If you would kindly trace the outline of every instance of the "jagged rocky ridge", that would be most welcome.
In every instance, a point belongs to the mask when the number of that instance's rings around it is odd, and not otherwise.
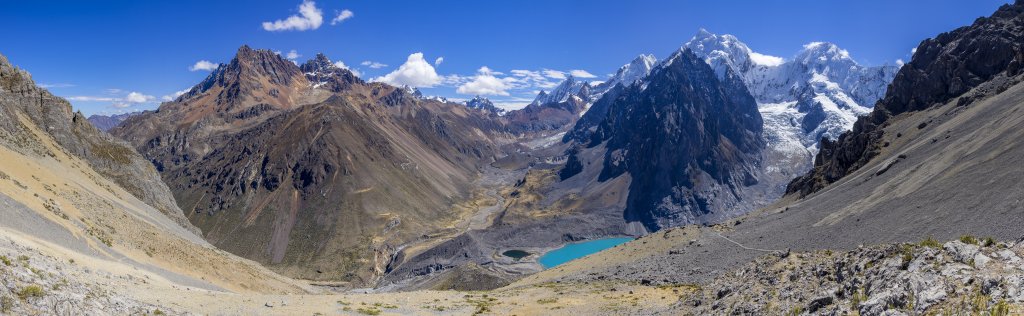
[[[573,132],[578,143],[587,145],[585,151],[604,151],[598,180],[602,182],[626,174],[630,175],[629,195],[624,213],[626,221],[642,223],[649,231],[690,223],[705,221],[751,209],[752,205],[740,202],[744,197],[743,188],[757,183],[759,152],[763,147],[762,122],[753,97],[749,94],[740,78],[729,70],[720,79],[707,64],[688,49],[673,54],[640,85],[631,85],[620,92],[615,89],[585,114],[582,121],[589,125],[599,122],[594,128],[578,124]],[[563,181],[581,171],[580,148],[570,152],[567,165],[561,175]]]
[[[808,173],[792,181],[787,188],[788,192],[805,196],[821,189],[862,167],[879,153],[884,146],[882,139],[887,121],[900,114],[924,110],[958,98],[958,104],[967,105],[974,101],[1002,91],[1019,81],[1024,62],[1024,4],[1018,1],[1003,6],[990,17],[977,19],[974,23],[923,41],[918,46],[912,60],[901,68],[884,97],[870,114],[857,120],[851,131],[844,134],[834,141],[822,141],[821,151],[815,157],[813,169]],[[969,91],[982,84],[994,80],[1000,80],[990,89]]]

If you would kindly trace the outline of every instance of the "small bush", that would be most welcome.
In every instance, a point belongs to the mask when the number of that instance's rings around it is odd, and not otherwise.
[[[991,237],[986,237],[983,241],[983,246],[988,247],[990,247],[996,244],[996,241]]]
[[[153,314],[156,315],[165,315],[165,313],[159,309],[157,309],[153,311]]]
[[[932,237],[930,236],[925,239],[925,240],[921,241],[919,245],[923,247],[935,248],[939,249],[943,246],[936,240]]]
[[[45,294],[44,290],[38,285],[30,285],[23,288],[17,292],[18,297],[23,300],[30,298],[36,298],[44,296]]]
[[[978,239],[971,235],[964,235],[959,238],[959,239],[962,243],[977,245],[978,243]]]
[[[0,297],[0,313],[6,314],[10,313],[10,312],[14,305],[14,299],[8,296],[2,296],[4,297]]]
[[[380,315],[382,312],[378,309],[374,307],[369,307],[365,308],[361,307],[356,310],[358,313],[366,315]]]
[[[536,302],[539,304],[548,304],[555,303],[559,300],[556,298],[549,298],[545,299],[541,299]]]
[[[4,256],[0,256],[0,262],[7,266],[11,266],[12,264],[12,262],[8,257]]]

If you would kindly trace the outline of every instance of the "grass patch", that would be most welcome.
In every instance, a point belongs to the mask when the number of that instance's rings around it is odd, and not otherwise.
[[[537,303],[540,304],[548,304],[557,303],[558,299],[556,298],[547,298],[545,299],[541,299],[537,300]]]
[[[11,297],[4,295],[6,296],[0,297],[0,313],[6,314],[10,313],[10,312],[14,305],[14,301]]]
[[[4,256],[0,256],[0,262],[7,266],[11,266],[12,265],[12,261],[8,257]]]
[[[985,247],[990,247],[996,244],[996,241],[991,237],[987,237],[983,240],[982,245]]]
[[[361,307],[357,309],[356,308],[356,312],[361,314],[368,315],[379,315],[383,312],[381,310],[375,307]]]
[[[978,239],[975,237],[971,235],[963,235],[958,239],[962,242],[967,244],[978,245]]]
[[[36,298],[41,297],[45,295],[45,293],[42,287],[38,285],[30,285],[20,289],[17,293],[18,297],[23,300],[30,298]]]
[[[920,246],[925,247],[940,249],[942,248],[942,247],[941,243],[940,243],[931,236],[929,236],[924,240],[919,243]]]

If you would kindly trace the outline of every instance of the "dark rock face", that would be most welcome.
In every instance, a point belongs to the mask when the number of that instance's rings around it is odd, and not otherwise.
[[[306,77],[314,86],[334,92],[340,92],[356,84],[364,82],[356,76],[350,71],[337,66],[323,54],[317,54],[314,59],[308,61],[299,67]]]
[[[595,146],[608,137],[604,135],[596,134],[597,128],[607,117],[610,107],[621,93],[627,89],[623,85],[618,84],[606,92],[601,98],[594,102],[591,106],[576,123],[571,130],[567,132],[563,138],[563,142],[574,141],[579,144],[585,144],[589,147]]]
[[[911,61],[900,69],[885,96],[876,106],[871,114],[858,120],[852,131],[845,133],[835,141],[823,140],[812,170],[807,174],[793,180],[787,187],[787,193],[797,193],[803,196],[813,193],[844,177],[868,163],[882,148],[882,129],[890,118],[903,113],[919,111],[943,104],[959,97],[958,105],[966,105],[978,98],[985,97],[984,93],[965,94],[973,88],[998,76],[1012,78],[1022,73],[1024,62],[1024,2],[1018,1],[1012,5],[1004,5],[990,17],[977,19],[972,25],[960,28],[921,42]]]
[[[492,103],[488,98],[480,96],[476,96],[476,97],[466,102],[466,107],[472,109],[483,111],[486,113],[496,115],[505,113],[504,109],[499,108]]]
[[[160,211],[187,229],[197,233],[197,229],[189,224],[176,204],[171,193],[151,164],[127,144],[104,133],[88,122],[80,112],[72,112],[71,104],[36,85],[28,73],[11,65],[4,56],[0,55],[0,143],[8,143],[10,148],[17,150],[31,150],[39,148],[38,139],[24,124],[34,125],[70,153],[88,162],[91,167],[103,176],[115,182],[137,198]],[[23,123],[18,117],[28,119]]]
[[[607,141],[603,169],[598,180],[604,181],[628,173],[632,178],[624,216],[628,222],[640,222],[650,231],[681,224],[698,222],[709,213],[723,211],[742,199],[737,191],[751,183],[756,183],[753,166],[764,143],[762,137],[762,121],[755,102],[740,79],[730,71],[721,82],[710,67],[687,49],[677,53],[647,78],[645,85],[635,85],[626,89],[607,105],[606,117],[594,130],[590,142]]]
[[[119,114],[111,115],[92,115],[88,117],[88,121],[94,125],[98,129],[105,132],[119,125],[124,121],[130,117],[140,114],[139,112],[132,112],[128,113]]]

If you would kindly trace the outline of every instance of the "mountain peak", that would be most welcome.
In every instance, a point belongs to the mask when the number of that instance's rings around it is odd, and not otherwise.
[[[803,46],[803,48],[797,55],[796,59],[805,63],[812,63],[816,61],[820,62],[837,61],[845,61],[854,62],[848,51],[837,46],[836,44],[828,42],[812,42]]]

